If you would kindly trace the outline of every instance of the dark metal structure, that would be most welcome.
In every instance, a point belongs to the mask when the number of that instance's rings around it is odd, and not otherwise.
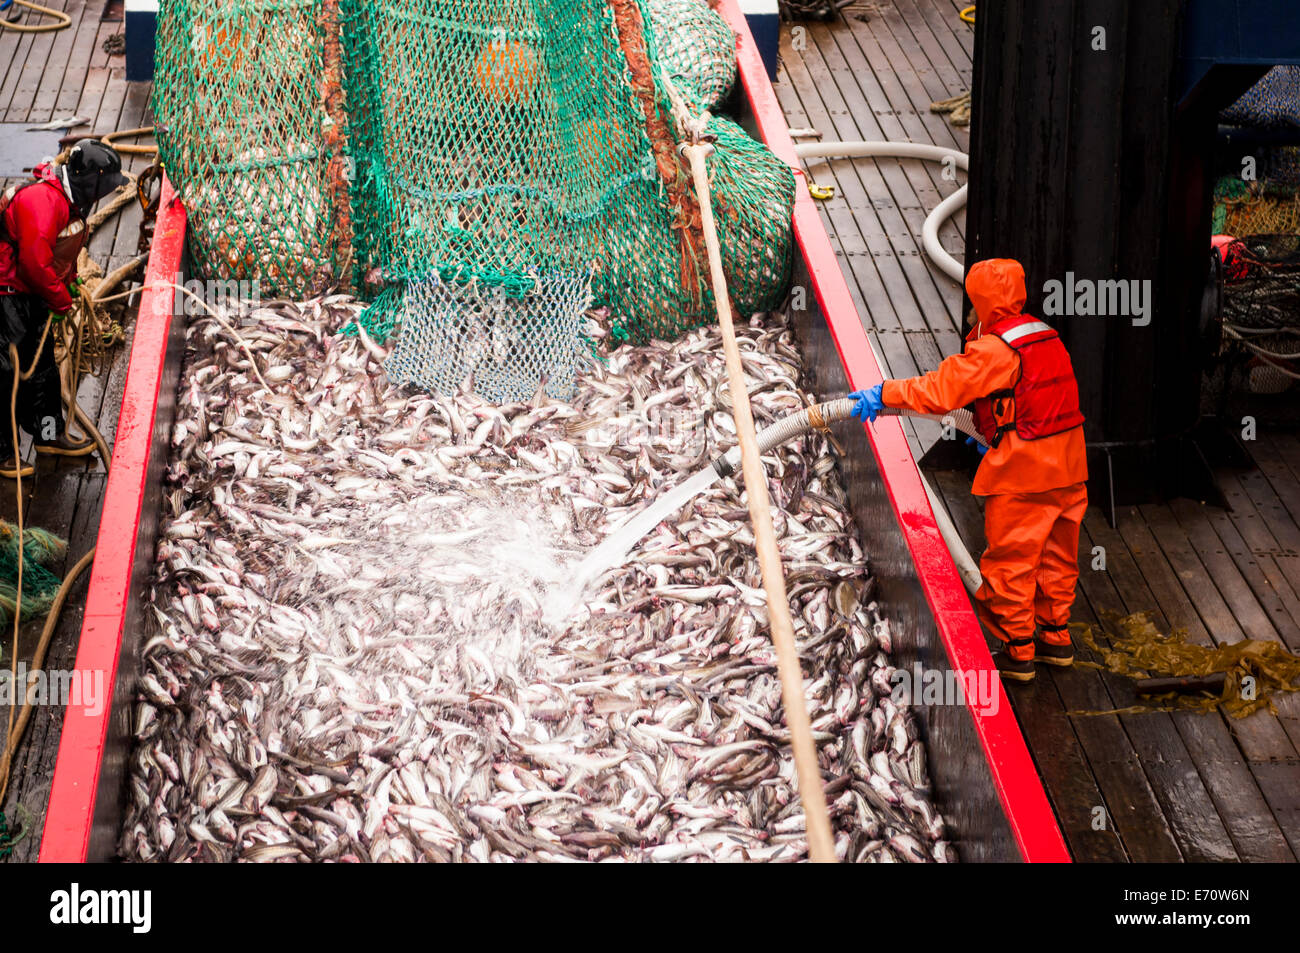
[[[1201,373],[1214,296],[1205,294],[1210,281],[1211,161],[1218,114],[1275,63],[1300,62],[1300,17],[1289,0],[999,0],[979,5],[976,34],[967,262],[989,257],[1018,257],[1025,265],[1030,287],[1027,308],[1060,327],[1074,358],[1087,425],[1094,500],[1108,500],[1113,524],[1115,505],[1164,495],[1223,502],[1206,459],[1234,449],[1199,417]],[[1049,282],[1061,282],[1061,294],[1053,299]]]

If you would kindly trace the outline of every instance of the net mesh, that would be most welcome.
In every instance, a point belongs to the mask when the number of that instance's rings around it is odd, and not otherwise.
[[[1273,67],[1253,86],[1229,107],[1220,113],[1220,121],[1231,124],[1270,129],[1300,128],[1300,66],[1283,65]]]
[[[710,110],[721,104],[731,90],[736,74],[735,39],[733,32],[719,14],[698,0],[647,0],[643,5],[651,34],[657,40],[658,59],[665,73],[692,104]]]
[[[358,322],[381,343],[396,336],[388,370],[394,380],[446,391],[467,383],[493,401],[530,397],[542,383],[553,397],[568,396],[582,354],[579,319],[593,305],[606,306],[621,336],[636,341],[677,335],[713,316],[698,215],[664,86],[670,81],[695,112],[713,108],[725,98],[735,77],[734,35],[702,0],[228,0],[216,4],[177,0],[160,9],[155,104],[162,158],[190,213],[195,266],[201,276],[257,280],[263,295],[304,295],[349,280],[371,303]],[[794,181],[789,169],[730,120],[714,117],[711,183],[731,293],[742,314],[778,304],[788,281]]]
[[[63,580],[52,571],[61,565],[66,555],[66,542],[41,528],[30,528],[23,531],[23,565],[21,619],[27,620],[44,616],[52,605]],[[16,525],[0,519],[0,625],[10,624],[17,604],[18,562],[18,534]]]
[[[157,70],[153,103],[160,154],[172,182],[179,187],[189,215],[189,245],[195,270],[204,277],[258,281],[265,294],[304,295],[320,290],[340,269],[331,240],[336,217],[327,194],[324,132],[326,115],[320,80],[323,72],[322,7],[319,0],[244,0],[238,3],[163,3],[158,17]]]

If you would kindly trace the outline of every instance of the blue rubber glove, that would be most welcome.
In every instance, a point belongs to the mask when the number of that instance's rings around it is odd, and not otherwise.
[[[856,400],[852,415],[864,423],[876,421],[877,416],[884,407],[882,396],[883,384],[878,384],[866,391],[856,391],[848,395],[850,399]]]
[[[965,445],[974,447],[982,459],[982,457],[988,452],[989,447],[978,442],[973,436],[969,436],[965,441]]]

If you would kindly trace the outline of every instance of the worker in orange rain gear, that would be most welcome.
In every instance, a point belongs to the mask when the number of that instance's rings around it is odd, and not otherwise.
[[[973,304],[973,324],[962,353],[946,358],[934,372],[906,380],[888,380],[867,391],[856,392],[855,416],[872,421],[884,406],[940,414],[973,403],[976,424],[989,447],[978,447],[982,456],[971,491],[984,498],[987,547],[979,564],[984,581],[974,597],[979,618],[1006,647],[994,657],[1002,677],[1027,682],[1035,676],[1034,660],[1060,666],[1073,664],[1073,651],[1067,627],[1078,575],[1078,539],[1087,504],[1086,450],[1076,382],[1069,356],[1056,331],[1023,310],[1026,299],[1024,268],[1012,259],[991,259],[974,263],[966,279],[966,291]]]

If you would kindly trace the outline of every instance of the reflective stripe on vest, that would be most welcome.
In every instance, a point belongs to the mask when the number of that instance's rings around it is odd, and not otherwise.
[[[1028,335],[1054,330],[1048,325],[1042,321],[1033,320],[1013,328],[1006,332],[998,335],[1005,343],[1014,347],[1015,342]]]

